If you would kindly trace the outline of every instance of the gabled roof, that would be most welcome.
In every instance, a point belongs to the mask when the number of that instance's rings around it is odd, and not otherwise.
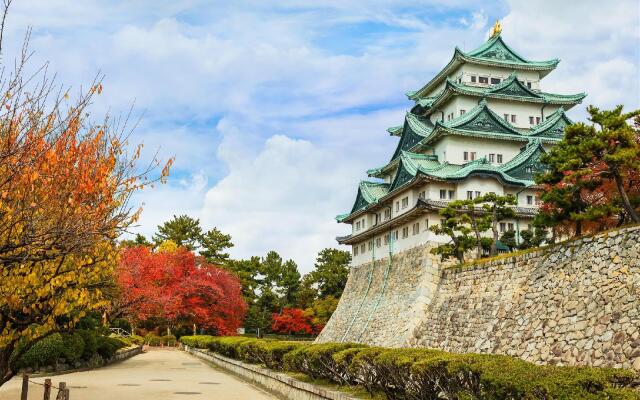
[[[573,123],[567,116],[563,107],[560,107],[557,111],[550,115],[541,123],[530,129],[529,135],[538,137],[541,136],[554,136],[559,138],[563,138],[565,126],[573,124]]]
[[[556,59],[544,61],[531,61],[526,59],[517,53],[507,45],[502,39],[501,35],[497,34],[488,39],[485,43],[473,51],[465,52],[456,47],[453,57],[447,65],[430,81],[420,89],[416,91],[408,93],[409,98],[414,99],[423,97],[432,90],[456,68],[463,63],[468,63],[501,67],[517,70],[535,70],[540,71],[542,76],[554,69],[560,61]]]
[[[442,126],[451,129],[505,134],[520,135],[520,133],[515,127],[492,111],[489,107],[485,99],[482,99],[476,107],[463,115],[446,122],[437,121],[435,127]]]
[[[357,196],[351,211],[349,214],[343,215],[336,217],[339,222],[349,215],[362,209],[373,203],[375,203],[389,192],[389,184],[376,182],[361,181],[359,185]]]
[[[429,119],[422,119],[409,112],[405,117],[405,121],[400,140],[392,157],[392,160],[398,157],[402,151],[412,148],[430,134],[433,128],[433,125]]]
[[[445,87],[435,96],[424,98],[415,98],[416,105],[428,111],[431,108],[436,108],[441,104],[445,103],[449,98],[457,94],[485,98],[493,98],[524,102],[541,103],[557,105],[564,105],[570,107],[581,102],[586,97],[586,93],[581,93],[569,95],[562,95],[531,90],[517,79],[517,75],[514,71],[509,77],[498,84],[486,87],[482,87],[472,86],[457,82],[447,77]]]

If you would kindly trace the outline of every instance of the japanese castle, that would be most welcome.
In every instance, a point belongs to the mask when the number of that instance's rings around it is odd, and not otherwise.
[[[340,244],[352,245],[353,265],[358,265],[429,243],[445,243],[450,241],[449,237],[435,235],[428,227],[441,221],[438,211],[451,200],[470,199],[491,192],[501,195],[513,194],[517,198],[516,219],[500,222],[499,231],[514,230],[518,242],[522,230],[530,228],[538,206],[537,190],[533,176],[541,168],[539,156],[563,138],[564,126],[572,123],[565,112],[583,100],[586,94],[561,95],[542,91],[540,81],[558,65],[559,60],[531,61],[518,54],[506,44],[501,36],[500,24],[496,22],[489,39],[474,51],[465,52],[456,47],[452,58],[440,72],[420,89],[406,94],[414,103],[401,125],[387,129],[390,134],[398,137],[398,144],[388,164],[367,171],[370,180],[360,182],[355,202],[350,212],[337,217],[338,222],[352,224],[352,234],[337,239]]]

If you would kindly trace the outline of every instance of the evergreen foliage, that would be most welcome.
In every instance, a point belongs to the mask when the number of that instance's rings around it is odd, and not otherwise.
[[[201,348],[249,363],[259,363],[276,370],[304,374],[313,379],[335,383],[352,389],[361,387],[367,390],[372,397],[382,394],[389,399],[408,399],[423,400],[439,398],[450,399],[519,399],[542,400],[556,399],[617,400],[638,398],[634,385],[636,375],[633,371],[608,368],[542,366],[504,355],[476,354],[456,354],[433,349],[390,349],[350,343],[333,343],[315,344],[295,342],[285,342],[234,337],[189,336],[180,338],[183,344],[197,348]]]

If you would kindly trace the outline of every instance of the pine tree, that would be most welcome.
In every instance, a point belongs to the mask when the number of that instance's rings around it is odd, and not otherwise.
[[[186,215],[176,216],[174,215],[172,219],[158,226],[158,232],[153,236],[153,240],[157,245],[168,240],[171,240],[179,246],[184,247],[191,251],[195,250],[199,245],[202,235],[202,230],[198,219],[192,218]]]
[[[216,228],[213,228],[201,236],[200,243],[202,250],[198,253],[204,257],[206,261],[213,264],[221,265],[229,260],[229,253],[223,251],[234,246],[234,245],[231,241],[231,236],[223,233]]]

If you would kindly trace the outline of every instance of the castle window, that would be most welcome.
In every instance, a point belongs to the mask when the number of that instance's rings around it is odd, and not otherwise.
[[[528,205],[532,205],[533,203],[533,196],[529,195],[526,196],[526,201]]]
[[[382,222],[382,215],[381,213],[377,213],[376,216],[376,225]]]
[[[498,154],[496,155],[497,159],[497,163],[501,164],[503,161],[503,156],[502,154]]]
[[[362,244],[360,247],[361,254],[362,253],[364,254],[366,250],[365,245],[366,244]]]
[[[413,235],[415,235],[419,234],[419,223],[417,222],[413,224]]]
[[[491,82],[492,86],[494,84],[499,84],[501,80],[499,79],[501,78],[491,78]]]
[[[408,197],[406,197],[402,199],[402,209],[406,208],[407,207],[408,207],[409,200]]]
[[[446,191],[445,189],[441,189],[440,192],[440,199],[446,199]]]
[[[527,86],[530,90],[532,87],[532,83],[531,82],[527,82]]]
[[[356,231],[360,230],[361,223],[359,222],[361,221],[357,221],[356,224],[355,229]]]
[[[504,120],[508,122],[509,118],[509,114],[504,114]]]
[[[417,197],[424,199],[426,198],[426,193],[423,189],[423,191],[419,192],[419,196]]]
[[[486,77],[480,76],[479,79],[479,83],[484,84],[488,84],[489,80],[488,77]]]
[[[511,123],[516,123],[516,115],[513,115],[512,113],[511,118]]]
[[[373,246],[373,241],[369,241],[368,244],[368,250],[371,251]]]
[[[476,198],[480,196],[481,192],[480,194],[480,191],[475,191],[475,196]]]
[[[425,226],[424,230],[427,231],[429,227],[429,221],[427,217],[424,222],[424,228]]]
[[[510,231],[514,231],[514,224],[512,223],[508,223],[508,230]]]
[[[506,228],[506,224],[503,222],[502,221],[499,225],[500,227],[499,229],[501,233],[505,232]]]
[[[365,227],[365,221],[366,221],[363,217],[362,221],[362,225],[361,225],[364,230]]]
[[[529,116],[529,121],[530,125],[533,125],[534,123],[534,118],[533,116]]]
[[[489,162],[493,163],[494,161],[495,163],[495,154],[491,153],[489,155]]]
[[[359,253],[359,248],[357,245],[353,247],[353,252],[354,256],[357,256]]]
[[[448,191],[449,199],[452,200],[454,198],[455,192],[454,190],[450,190]]]
[[[385,220],[390,219],[391,215],[391,210],[389,209],[385,209],[384,214]]]
[[[473,83],[476,83],[477,80],[475,75],[473,75],[470,77],[470,81]]]
[[[379,248],[381,247],[381,238],[376,238],[376,247]]]
[[[536,117],[536,124],[540,124],[541,120],[541,118],[540,117]]]
[[[525,168],[525,172],[530,173],[534,172],[533,171],[533,167],[529,166],[528,166]]]
[[[383,239],[384,245],[387,245],[389,243],[389,239],[390,235],[388,234],[386,235],[384,235]]]
[[[409,234],[409,229],[408,227],[404,227],[402,230],[402,237],[403,239],[408,238]]]
[[[399,231],[397,230],[395,231],[394,232],[393,239],[397,241],[399,237]]]
[[[399,201],[396,201],[396,205],[395,209],[397,213],[398,212],[400,208],[399,209],[400,205]]]
[[[469,153],[465,151],[464,153],[463,151],[463,159],[464,161],[468,161],[468,157]]]
[[[466,110],[462,109],[460,111],[460,116],[463,116],[466,112]]]
[[[467,191],[467,199],[469,200],[473,199],[473,191]]]
[[[471,161],[475,160],[476,158],[476,152],[470,152],[470,157]]]

